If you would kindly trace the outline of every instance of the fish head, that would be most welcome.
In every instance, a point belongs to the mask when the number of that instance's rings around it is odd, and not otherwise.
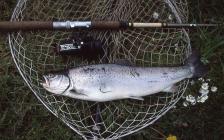
[[[45,81],[40,84],[48,91],[52,93],[58,94],[62,94],[63,93],[69,88],[70,84],[70,80],[68,76],[63,74],[48,74],[43,76],[44,80],[42,81]]]

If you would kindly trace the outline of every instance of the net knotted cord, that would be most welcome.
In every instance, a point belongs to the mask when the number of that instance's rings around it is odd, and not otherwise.
[[[54,53],[52,48],[52,44],[57,44],[66,39],[72,36],[73,32],[52,31],[42,32],[31,32],[27,33],[21,32],[13,33],[9,35],[9,42],[12,56],[19,71],[26,83],[37,97],[49,111],[59,118],[77,133],[86,139],[91,139],[95,138],[104,139],[117,139],[135,132],[153,123],[168,111],[180,99],[188,84],[188,80],[178,83],[178,91],[174,93],[160,93],[150,96],[144,97],[144,101],[132,100],[128,99],[102,103],[97,103],[72,99],[67,97],[59,96],[46,92],[40,84],[43,74],[49,71],[55,71],[82,65],[104,63],[105,58],[111,63],[119,59],[126,59],[138,66],[146,67],[151,66],[166,66],[181,65],[190,53],[190,41],[187,32],[183,29],[128,29],[130,30],[112,31],[91,31],[77,30],[76,33],[90,35],[103,42],[105,55],[98,59],[93,61],[88,61],[79,57],[71,56],[64,58]],[[115,20],[143,22],[159,22],[180,23],[187,22],[188,13],[187,4],[185,0],[112,0],[78,0],[74,1],[70,0],[19,0],[12,16],[11,21],[33,20],[41,21],[56,20],[78,20],[82,21],[91,20]]]

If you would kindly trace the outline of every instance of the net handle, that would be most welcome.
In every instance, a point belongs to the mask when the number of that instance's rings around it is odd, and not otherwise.
[[[0,23],[0,32],[9,32],[22,31],[49,30],[63,30],[84,29],[116,29],[137,28],[188,28],[207,27],[214,27],[221,26],[221,24],[189,24],[169,23],[144,23],[134,22],[114,21],[55,21],[57,22],[49,21],[3,21],[1,22]]]

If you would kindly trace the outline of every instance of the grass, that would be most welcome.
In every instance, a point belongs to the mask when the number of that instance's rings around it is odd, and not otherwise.
[[[224,136],[224,106],[223,104],[224,98],[224,34],[223,29],[199,29],[190,31],[191,33],[192,46],[196,47],[200,49],[204,60],[210,65],[210,71],[207,77],[211,79],[212,84],[218,87],[218,92],[214,94],[210,94],[209,100],[206,103],[188,107],[183,107],[181,101],[177,104],[177,108],[173,109],[169,112],[153,125],[133,135],[123,138],[126,140],[136,139],[137,140],[150,139],[154,140],[159,139],[163,139],[170,134],[176,135],[180,140],[196,140],[200,139],[209,140],[221,140]],[[0,139],[4,140],[19,139],[31,139],[35,140],[42,139],[79,139],[79,136],[77,135],[70,129],[45,109],[24,83],[13,62],[7,45],[6,44],[6,35],[2,34],[0,37],[0,109]],[[224,13],[223,8],[224,2],[220,0],[190,0],[190,9],[191,13],[190,17],[190,21],[204,22],[208,21],[212,22],[217,21],[224,21],[223,17]],[[15,2],[0,0],[0,7],[1,11],[0,20],[8,20],[14,6]],[[188,90],[186,94],[195,94],[199,88],[197,83],[196,85],[191,87],[191,90]]]

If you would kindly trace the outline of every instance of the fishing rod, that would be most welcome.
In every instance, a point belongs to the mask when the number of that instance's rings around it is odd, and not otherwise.
[[[85,29],[115,29],[113,30],[119,29],[140,28],[188,28],[209,27],[218,27],[224,25],[222,24],[198,24],[178,23],[147,23],[137,22],[117,21],[3,21],[1,22],[0,23],[0,32],[7,32],[26,31],[47,30],[53,30],[51,31],[58,30],[64,30]]]

